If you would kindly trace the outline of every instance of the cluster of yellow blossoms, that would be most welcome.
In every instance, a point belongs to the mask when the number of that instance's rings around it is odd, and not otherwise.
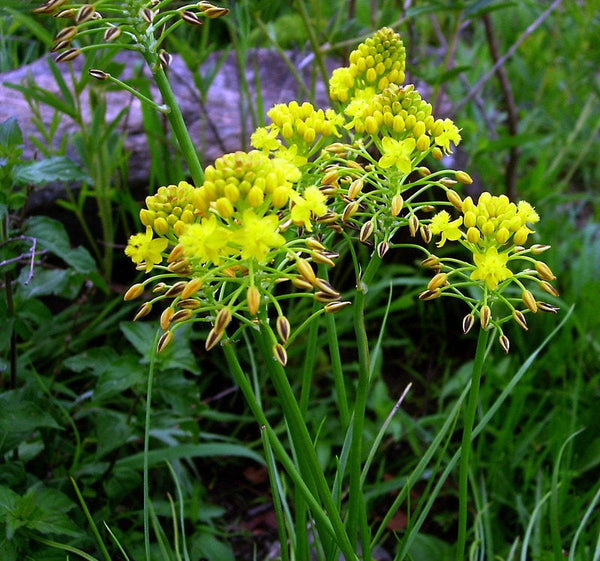
[[[290,328],[278,296],[291,297],[274,286],[289,280],[302,297],[311,297],[324,304],[324,311],[333,312],[349,304],[320,274],[322,266],[334,267],[338,249],[356,241],[376,249],[370,259],[382,259],[390,248],[401,247],[392,238],[405,225],[414,238],[419,231],[426,244],[439,235],[438,249],[448,241],[458,242],[472,253],[472,262],[427,253],[424,264],[437,272],[420,298],[426,301],[445,294],[462,297],[472,309],[463,326],[467,332],[478,313],[484,328],[491,324],[500,329],[502,347],[509,348],[500,326],[506,319],[492,315],[490,306],[501,301],[509,307],[515,320],[526,329],[523,312],[515,308],[513,296],[504,294],[508,286],[517,285],[527,311],[555,311],[551,305],[538,302],[522,283],[534,279],[546,292],[557,294],[549,283],[554,277],[549,268],[533,257],[548,246],[523,247],[539,217],[530,205],[483,193],[475,204],[469,196],[463,199],[450,187],[472,181],[464,171],[444,170],[432,171],[421,163],[429,155],[438,161],[462,140],[453,121],[432,116],[432,108],[412,85],[404,84],[405,50],[399,35],[385,27],[351,53],[349,66],[334,71],[330,83],[331,99],[340,103],[337,111],[294,101],[274,106],[268,113],[269,123],[252,134],[252,151],[227,154],[205,169],[203,185],[193,186],[185,181],[159,189],[139,215],[146,232],[131,236],[126,252],[143,272],[155,274],[130,288],[125,299],[140,297],[150,285],[153,295],[138,311],[136,319],[148,314],[156,302],[167,299],[168,306],[161,314],[162,337],[158,349],[166,348],[178,326],[197,320],[213,323],[205,344],[208,350],[219,342],[232,322],[239,328],[267,319],[268,306],[276,309],[279,340],[274,349],[274,358],[285,364]],[[448,210],[435,210],[449,205],[448,200],[462,214],[453,220]],[[433,200],[432,192],[446,192],[447,201]],[[472,286],[480,287],[481,297],[473,295]]]
[[[453,220],[448,212],[443,210],[432,217],[428,227],[431,234],[441,237],[436,246],[443,247],[446,241],[458,241],[472,253],[472,263],[462,262],[453,257],[441,258],[430,256],[422,263],[438,272],[429,283],[427,290],[420,294],[420,299],[427,300],[437,298],[445,293],[459,296],[470,304],[472,310],[462,323],[465,332],[471,328],[477,312],[484,329],[491,323],[499,329],[500,343],[507,353],[509,349],[509,339],[502,333],[501,323],[512,317],[523,329],[528,330],[524,312],[535,313],[539,310],[555,313],[558,309],[551,304],[536,301],[532,293],[524,286],[523,281],[535,281],[543,291],[557,297],[559,292],[549,283],[556,277],[546,264],[534,257],[550,248],[546,245],[535,244],[528,248],[523,247],[532,231],[529,226],[539,222],[539,215],[528,202],[524,201],[514,204],[505,195],[494,196],[487,192],[481,193],[476,205],[470,196],[463,200],[453,191],[450,200],[463,215]],[[510,312],[508,316],[495,318],[490,306],[497,303],[505,305]],[[473,286],[474,282],[481,290],[481,295],[474,296],[463,289]],[[514,283],[519,290],[516,296],[504,294]],[[515,304],[521,301],[526,306],[523,311],[517,309]]]

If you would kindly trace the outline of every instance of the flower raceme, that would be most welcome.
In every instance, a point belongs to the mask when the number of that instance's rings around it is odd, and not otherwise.
[[[528,249],[522,246],[534,231],[529,227],[539,221],[539,216],[533,207],[527,202],[512,203],[505,195],[494,196],[484,191],[476,203],[468,196],[458,204],[463,215],[452,221],[449,213],[443,209],[430,219],[429,228],[432,234],[440,237],[437,247],[443,247],[446,241],[457,241],[472,253],[472,262],[461,262],[456,259],[430,256],[423,264],[434,269],[437,273],[420,297],[425,301],[447,293],[460,296],[472,306],[471,318],[478,312],[483,326],[492,325],[500,329],[504,350],[508,350],[508,340],[499,326],[508,319],[514,319],[523,329],[527,329],[524,313],[529,312],[536,313],[539,309],[555,313],[558,308],[543,302],[537,302],[530,290],[525,287],[525,282],[536,282],[540,289],[554,296],[559,293],[548,283],[556,278],[547,265],[533,256],[546,251],[550,246],[535,244]],[[475,298],[467,294],[466,288],[473,286],[480,288],[480,297]],[[511,285],[516,285],[521,294],[520,298],[512,295],[506,296]],[[502,308],[509,313],[504,318],[498,314]],[[525,309],[521,311],[515,307],[521,302],[525,304]],[[445,282],[436,282],[441,274]],[[466,321],[469,330],[473,321]],[[495,309],[492,315],[492,305]]]
[[[535,256],[548,246],[523,247],[540,217],[527,202],[513,203],[506,197],[483,193],[475,204],[471,197],[462,198],[450,186],[472,183],[465,171],[431,169],[422,162],[428,155],[439,161],[461,141],[460,131],[450,119],[435,118],[431,106],[411,84],[404,84],[405,50],[399,35],[385,27],[352,51],[348,66],[334,71],[329,84],[332,99],[338,103],[338,109],[322,109],[295,101],[276,105],[266,114],[271,121],[251,134],[251,151],[226,154],[204,169],[202,183],[195,186],[185,181],[159,188],[156,194],[147,198],[139,217],[147,231],[132,236],[125,252],[143,272],[154,274],[129,290],[125,299],[139,298],[150,285],[153,297],[138,310],[136,320],[148,314],[156,302],[165,301],[169,306],[161,313],[161,326],[165,332],[158,345],[161,351],[172,341],[174,329],[189,322],[206,321],[214,324],[206,340],[207,350],[221,341],[227,329],[241,329],[258,321],[267,321],[267,306],[277,309],[277,324],[290,326],[278,299],[291,296],[275,285],[289,280],[298,297],[312,297],[325,306],[321,310],[335,312],[348,304],[329,282],[319,277],[319,267],[333,267],[338,256],[335,244],[360,243],[374,249],[373,259],[382,259],[395,245],[393,236],[404,226],[414,238],[418,231],[426,244],[435,236],[439,250],[457,242],[473,255],[469,261],[429,254],[424,264],[437,272],[420,298],[427,301],[445,294],[461,297],[472,309],[463,326],[471,327],[478,313],[483,328],[498,327],[505,342],[499,310],[503,305],[522,328],[526,328],[525,312],[557,311],[552,305],[537,301],[525,283],[533,281],[545,292],[558,295],[550,283],[555,275]],[[293,338],[287,328],[274,357],[285,362],[285,347]],[[443,208],[449,203],[461,213],[456,218]],[[440,188],[446,192],[447,201],[435,200]],[[520,298],[507,289],[513,285],[520,289]],[[434,188],[425,204],[423,194]]]

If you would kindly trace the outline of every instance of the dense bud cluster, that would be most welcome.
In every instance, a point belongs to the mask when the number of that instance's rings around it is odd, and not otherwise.
[[[344,103],[356,96],[357,92],[369,88],[375,93],[381,92],[391,84],[400,84],[404,82],[406,51],[399,35],[390,28],[386,27],[381,29],[351,52],[349,59],[349,66],[334,70],[330,80],[330,94],[332,99]]]
[[[205,171],[205,183],[194,192],[193,200],[199,216],[207,216],[212,204],[222,218],[230,218],[237,212],[250,208],[256,209],[266,207],[282,208],[288,201],[293,183],[300,178],[300,171],[290,162],[282,159],[273,159],[258,151],[244,152],[238,151],[217,159],[214,165],[208,166]]]
[[[185,226],[194,222],[195,216],[192,198],[194,191],[194,187],[184,180],[175,185],[163,186],[159,188],[156,194],[146,198],[146,208],[140,211],[140,220],[144,226],[152,227],[156,234],[166,236],[178,236],[182,233]]]

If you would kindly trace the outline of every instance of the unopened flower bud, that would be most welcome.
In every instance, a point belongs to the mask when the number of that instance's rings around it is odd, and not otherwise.
[[[448,284],[447,280],[448,276],[446,273],[437,273],[429,282],[427,288],[431,291],[442,287]]]
[[[169,327],[171,322],[171,318],[172,318],[175,312],[173,307],[167,307],[162,313],[160,317],[160,326],[163,331],[167,331]]]
[[[419,221],[416,215],[412,214],[409,219],[408,224],[409,230],[412,237],[415,237],[417,231],[419,227]]]
[[[433,255],[431,255],[425,259],[421,262],[421,266],[428,268],[435,269],[439,269],[441,266],[440,259]]]
[[[120,35],[122,30],[118,27],[114,26],[106,29],[103,38],[105,42],[110,42],[117,39]]]
[[[215,6],[207,1],[201,1],[197,3],[197,7],[206,17],[210,19],[214,19],[225,16],[229,13],[229,9]]]
[[[346,205],[342,214],[342,221],[345,222],[348,220],[358,211],[359,207],[359,203],[356,201],[352,201]]]
[[[32,13],[48,14],[59,7],[64,4],[68,0],[48,0],[48,1],[36,8],[32,9]]]
[[[457,180],[461,183],[466,184],[468,185],[473,183],[473,181],[471,177],[468,173],[458,170],[460,171],[456,171],[455,176]]]
[[[462,200],[459,194],[455,191],[451,189],[447,189],[446,194],[447,198],[449,201],[457,210],[462,211]]]
[[[468,314],[463,318],[462,325],[463,333],[466,334],[469,332],[474,324],[475,318],[473,314]]]
[[[491,317],[491,310],[489,306],[487,305],[483,305],[480,311],[480,318],[481,328],[486,329],[490,321]]]
[[[203,25],[203,22],[195,13],[188,10],[183,10],[180,14],[182,20],[190,25],[194,25],[198,26]]]
[[[359,195],[362,190],[364,185],[364,181],[361,177],[353,181],[350,185],[348,189],[348,193],[347,195],[348,199],[353,200]]]
[[[260,290],[255,286],[253,285],[248,287],[246,294],[246,300],[249,314],[254,317],[257,313],[260,305]]]
[[[189,309],[182,309],[173,314],[173,315],[170,320],[171,323],[182,322],[187,320],[191,318],[193,314],[192,315],[192,311]]]
[[[180,295],[184,299],[193,296],[201,289],[203,285],[203,281],[199,278],[194,278],[187,282]]]
[[[537,303],[532,293],[528,290],[524,290],[522,294],[522,299],[527,308],[533,313],[537,313],[538,309]]]
[[[133,319],[133,321],[137,321],[137,320],[142,318],[149,314],[152,309],[152,305],[150,302],[146,302],[141,306],[136,314]]]
[[[531,252],[534,254],[540,254],[546,251],[552,247],[549,245],[537,244],[533,244],[530,248]]]
[[[171,342],[173,338],[173,332],[171,331],[166,331],[160,338],[157,345],[157,353],[159,353],[163,351]]]
[[[281,340],[284,344],[288,341],[291,330],[291,327],[288,319],[284,316],[278,316],[276,322],[276,329],[279,336]]]
[[[127,291],[124,296],[124,301],[127,301],[135,299],[141,296],[144,292],[144,285],[140,283],[136,283],[130,287]]]
[[[313,285],[306,280],[301,276],[291,277],[291,281],[294,286],[302,290],[311,290],[313,289]]]
[[[311,257],[314,262],[328,265],[330,267],[334,267],[335,263],[325,252],[316,250],[311,252]]]
[[[510,347],[510,342],[508,338],[503,333],[499,338],[499,343],[502,348],[506,354],[508,354]]]
[[[220,332],[224,331],[231,321],[232,317],[231,310],[227,307],[223,307],[225,308],[220,309],[216,317],[214,325],[214,330]]]
[[[351,303],[350,301],[334,301],[336,302],[331,302],[325,305],[324,308],[325,312],[330,313],[334,313],[352,304]]]
[[[420,300],[426,301],[435,299],[441,296],[441,290],[438,288],[439,289],[422,291],[418,296]]]
[[[550,295],[557,297],[559,296],[559,292],[549,283],[545,281],[540,281],[539,284],[540,288]]]
[[[201,303],[196,299],[192,298],[181,299],[177,304],[177,306],[182,309],[184,309],[195,310],[201,307]]]
[[[95,9],[93,5],[89,4],[85,4],[80,7],[75,17],[75,23],[78,25],[90,19],[94,16]]]
[[[81,53],[80,49],[76,48],[71,48],[58,55],[55,59],[57,63],[68,62],[73,60],[78,57]]]
[[[359,235],[359,241],[365,243],[372,234],[374,230],[374,224],[372,220],[369,220],[362,226]]]
[[[527,332],[528,328],[526,320],[524,315],[522,312],[518,310],[514,310],[512,315],[517,324]]]
[[[210,331],[205,342],[205,348],[208,352],[210,350],[220,341],[224,334],[224,331],[218,331],[213,328]]]
[[[388,242],[384,241],[381,241],[377,246],[377,253],[379,257],[379,258],[383,258],[388,251],[389,251],[389,246]]]
[[[296,267],[301,276],[308,282],[314,285],[316,278],[316,276],[313,269],[308,261],[302,258],[296,258]]]
[[[101,70],[97,69],[91,69],[88,71],[89,75],[98,80],[104,81],[104,80],[108,79],[109,75],[109,74]]]
[[[537,302],[538,308],[540,310],[544,312],[557,314],[555,313],[557,313],[559,309],[558,307],[545,302]]]
[[[287,353],[285,349],[281,344],[278,343],[274,345],[273,350],[274,357],[281,365],[285,367],[287,363]]]
[[[329,295],[333,298],[339,298],[340,294],[330,283],[320,278],[316,278],[314,283],[316,288],[325,293]]]
[[[433,148],[431,154],[435,160],[441,161],[443,158],[443,153],[440,148],[438,148],[437,146]]]
[[[69,43],[76,35],[79,29],[75,26],[67,26],[61,30],[57,33],[53,40],[56,43],[60,43],[64,41]]]
[[[427,244],[431,242],[432,236],[430,229],[427,225],[422,225],[420,228],[420,233],[422,240]]]
[[[394,217],[398,216],[401,211],[403,207],[404,203],[403,197],[399,194],[397,194],[392,198],[391,203],[391,213]]]
[[[188,281],[178,281],[167,290],[165,294],[166,297],[173,298],[180,295],[183,291],[188,283]]]
[[[540,278],[546,281],[550,281],[556,278],[550,268],[544,263],[540,261],[535,261],[535,268]]]

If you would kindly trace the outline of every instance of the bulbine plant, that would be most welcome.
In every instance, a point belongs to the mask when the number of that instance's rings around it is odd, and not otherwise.
[[[462,140],[454,121],[432,115],[432,107],[413,85],[405,83],[405,50],[399,34],[383,27],[351,52],[348,65],[333,71],[328,86],[333,108],[324,109],[296,101],[276,105],[268,111],[268,124],[252,133],[250,151],[226,154],[202,170],[167,79],[169,55],[160,49],[163,39],[179,24],[201,25],[203,17],[224,16],[227,12],[206,2],[170,9],[170,2],[128,2],[117,9],[108,1],[62,8],[62,2],[50,0],[38,10],[75,19],[57,38],[58,60],[67,61],[86,52],[70,43],[81,33],[102,32],[102,41],[85,48],[128,48],[139,50],[149,64],[163,96],[163,105],[142,99],[168,115],[192,179],[180,177],[148,197],[140,215],[143,230],[130,237],[125,252],[146,277],[126,291],[125,300],[145,298],[134,319],[138,320],[160,308],[160,331],[156,351],[167,349],[182,326],[198,323],[207,326],[205,349],[224,353],[230,371],[260,427],[278,524],[282,559],[346,559],[373,559],[391,517],[398,511],[444,438],[449,437],[462,401],[466,399],[459,473],[459,514],[456,560],[464,559],[467,536],[468,477],[472,434],[485,355],[494,340],[509,353],[508,323],[527,331],[527,318],[538,311],[555,313],[557,308],[533,296],[545,292],[555,296],[554,274],[539,257],[550,246],[527,243],[539,218],[532,205],[484,192],[475,197],[461,195],[461,187],[473,182],[466,171],[443,168],[444,159]],[[391,255],[406,248],[422,253],[422,265],[434,275],[418,296],[424,301],[453,296],[467,306],[462,328],[465,333],[478,325],[478,342],[471,380],[442,429],[380,523],[370,519],[364,484],[386,426],[368,448],[363,435],[368,395],[375,377],[365,319],[367,293]],[[311,434],[308,404],[319,328],[325,326],[340,427],[339,455],[334,466],[322,467],[315,449],[317,435]],[[262,405],[265,390],[257,388],[241,360],[249,347],[262,363],[280,403],[287,430],[280,432]],[[336,335],[336,312],[351,308],[358,362],[356,377],[348,376]],[[300,383],[295,384],[289,371],[287,351],[299,345],[305,358]],[[353,288],[335,287],[332,270],[342,262],[352,264]],[[417,524],[404,538],[404,553],[419,528]],[[97,79],[113,79],[101,69],[91,69]],[[312,305],[295,307],[300,299]],[[307,311],[299,320],[298,308]]]

